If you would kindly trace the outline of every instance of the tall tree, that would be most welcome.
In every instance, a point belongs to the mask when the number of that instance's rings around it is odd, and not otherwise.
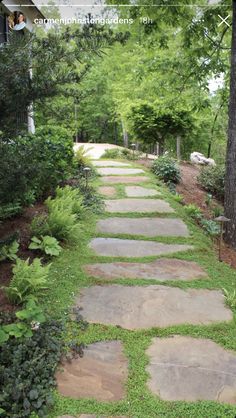
[[[225,191],[225,214],[230,220],[230,222],[226,224],[225,240],[235,248],[236,248],[236,0],[232,0],[232,5],[233,10],[232,27],[231,56],[230,94],[229,107],[228,134],[227,152],[226,161],[226,168]]]

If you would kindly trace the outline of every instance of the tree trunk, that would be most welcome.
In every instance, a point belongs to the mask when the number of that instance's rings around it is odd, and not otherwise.
[[[128,148],[128,134],[125,127],[123,120],[120,122],[122,123],[123,137],[123,141],[124,147]]]
[[[176,141],[176,146],[177,160],[180,161],[181,161],[181,137],[179,136],[177,136]]]
[[[226,242],[236,248],[236,0],[232,0],[232,4],[233,8],[232,29],[231,58],[230,92],[228,130],[228,136],[226,160],[226,168],[225,191],[225,203],[224,201],[225,216],[231,220],[230,222],[226,223],[224,238]]]

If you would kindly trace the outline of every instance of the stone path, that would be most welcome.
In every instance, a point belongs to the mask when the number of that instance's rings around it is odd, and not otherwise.
[[[141,187],[139,186],[126,186],[125,188],[125,192],[128,197],[149,197],[158,195],[162,194],[160,192],[154,189]]]
[[[82,288],[75,300],[75,306],[81,309],[81,314],[85,320],[92,324],[110,325],[128,330],[146,330],[154,327],[163,328],[181,325],[209,325],[233,320],[232,311],[226,306],[223,291],[188,287],[182,288],[173,285],[148,283],[149,280],[166,281],[180,281],[209,280],[207,273],[195,262],[176,258],[178,253],[183,257],[185,251],[190,251],[194,257],[194,246],[187,243],[190,233],[185,223],[179,218],[160,217],[159,213],[174,213],[174,209],[165,200],[157,199],[159,192],[154,188],[145,187],[145,183],[151,181],[143,169],[126,168],[129,164],[106,160],[94,162],[102,176],[99,192],[108,198],[105,202],[107,217],[97,221],[97,234],[106,234],[112,237],[97,237],[92,239],[89,245],[95,256],[102,258],[98,262],[84,266],[85,273],[92,278],[103,280],[100,284]],[[149,375],[147,387],[153,394],[167,401],[187,401],[214,400],[220,402],[236,403],[236,354],[229,352],[210,340],[177,335],[173,337],[155,337],[146,351],[149,361],[146,370]],[[128,361],[125,355],[121,341],[103,341],[88,345],[82,358],[75,359],[70,363],[64,365],[64,372],[57,371],[58,390],[62,395],[77,399],[91,398],[100,401],[110,402],[126,399],[125,385],[128,378]],[[121,239],[116,237],[121,234],[138,235],[145,237],[157,237],[157,241],[140,239]],[[146,279],[145,285],[127,284],[126,279]],[[175,242],[169,244],[162,242],[161,236],[176,237]],[[108,261],[110,258],[124,257],[127,261]],[[144,218],[137,214],[146,213],[157,214]],[[115,279],[123,279],[122,285],[111,283]],[[111,216],[116,213],[127,213],[126,217]],[[180,237],[186,237],[186,243],[181,245]],[[158,258],[144,262],[145,258],[150,256]],[[95,415],[84,415],[80,418],[95,418]],[[128,198],[115,198],[122,193]],[[125,418],[113,414],[112,418]],[[175,254],[175,258],[167,257]],[[128,258],[135,259],[132,263]],[[102,257],[109,257],[105,261]]]
[[[138,257],[153,256],[171,254],[182,251],[190,250],[194,248],[194,247],[190,245],[178,244],[165,244],[153,241],[133,240],[113,238],[94,238],[90,243],[90,247],[96,254],[101,256],[122,257]]]
[[[98,342],[90,345],[85,349],[83,358],[78,357],[70,362],[66,362],[63,366],[64,371],[58,371],[56,376],[57,380],[58,390],[62,395],[77,399],[86,398],[92,398],[101,401],[117,401],[123,399],[125,394],[124,385],[127,378],[127,371],[128,363],[123,353],[122,344],[118,341],[110,341],[108,342]]]
[[[97,171],[99,174],[104,175],[128,175],[139,174],[144,173],[144,170],[140,169],[124,168],[114,168],[107,167],[103,168],[98,168]]]
[[[144,176],[136,176],[138,177],[130,176],[104,176],[101,178],[101,182],[110,184],[109,183],[113,184],[118,183],[136,183],[141,184],[139,183],[145,182],[149,180],[149,178]]]
[[[114,197],[116,194],[116,189],[114,187],[110,186],[102,186],[100,187],[99,188],[99,192],[105,196]]]
[[[88,275],[98,278],[111,280],[121,278],[143,279],[148,280],[154,279],[159,280],[178,280],[189,281],[197,279],[203,279],[207,277],[207,275],[197,263],[183,260],[162,258],[150,263],[131,263],[127,262],[99,263],[83,266]]]
[[[149,199],[132,199],[126,198],[128,199],[106,200],[105,203],[105,208],[107,212],[118,212],[123,213],[127,212],[140,213],[150,213],[154,212],[165,213],[172,213],[175,211],[170,207],[169,203],[163,200],[153,199],[147,200]]]
[[[148,385],[151,391],[156,394],[162,399],[170,401],[181,400],[189,401],[208,400],[213,400],[221,402],[236,403],[236,354],[224,349],[220,346],[211,340],[178,335],[171,338],[154,338],[150,347],[148,348],[147,353],[150,359],[150,363],[147,368],[150,375]]]
[[[99,160],[97,161],[93,161],[93,165],[97,167],[126,167],[131,166],[130,164],[116,161],[112,160]]]
[[[97,231],[102,233],[109,234],[120,234],[141,235],[149,237],[162,236],[175,236],[188,237],[189,233],[187,227],[183,221],[179,219],[151,218],[126,218],[113,217],[104,219],[97,222]]]
[[[118,325],[126,329],[144,329],[154,327],[159,327],[163,328],[174,325],[187,324],[210,324],[215,322],[230,321],[233,317],[232,312],[224,305],[224,297],[221,291],[208,290],[202,289],[192,289],[184,290],[177,288],[158,285],[140,286],[133,286],[110,285],[106,286],[92,286],[81,291],[80,295],[76,300],[76,306],[82,309],[81,314],[88,322],[114,325]]]

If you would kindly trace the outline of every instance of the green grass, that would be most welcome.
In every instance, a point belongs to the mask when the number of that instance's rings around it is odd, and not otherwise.
[[[153,395],[147,387],[148,375],[145,369],[148,363],[145,352],[154,337],[165,338],[178,334],[201,338],[208,338],[227,349],[236,351],[236,332],[235,311],[233,320],[228,323],[219,323],[207,326],[185,325],[169,327],[164,329],[156,328],[134,331],[129,331],[119,327],[94,324],[89,325],[85,330],[81,330],[78,324],[70,320],[69,314],[75,295],[79,293],[79,289],[97,284],[119,284],[133,286],[137,285],[144,286],[151,284],[161,284],[183,288],[196,288],[219,289],[226,288],[232,291],[236,286],[236,271],[224,263],[218,262],[217,257],[213,249],[212,241],[186,214],[182,205],[174,200],[173,196],[164,185],[161,189],[162,197],[166,199],[177,212],[173,216],[182,218],[188,226],[191,236],[187,238],[171,237],[156,237],[150,239],[168,243],[188,243],[194,245],[194,250],[187,251],[170,255],[157,257],[128,258],[118,257],[99,257],[88,248],[88,243],[91,238],[98,236],[109,236],[95,233],[96,218],[94,214],[87,218],[83,222],[75,244],[64,249],[60,257],[52,263],[50,278],[50,287],[42,302],[49,315],[56,317],[64,317],[68,319],[66,332],[64,336],[65,340],[88,344],[99,341],[116,340],[122,341],[129,364],[129,372],[126,384],[126,396],[124,401],[105,403],[89,399],[75,400],[60,396],[55,390],[55,406],[47,418],[53,418],[63,415],[78,415],[84,413],[94,414],[98,416],[111,416],[124,415],[128,417],[141,418],[163,417],[168,418],[221,418],[228,417],[233,418],[236,414],[236,406],[216,403],[212,401],[190,402],[166,402]],[[118,261],[149,262],[161,257],[182,259],[197,262],[208,274],[207,278],[187,282],[177,281],[170,281],[119,279],[109,281],[88,276],[84,272],[82,266],[89,263]],[[149,214],[128,214],[119,215],[115,214],[104,214],[98,218],[104,218],[108,216],[141,217],[148,217]],[[124,197],[125,184],[116,184],[117,198]],[[154,176],[150,172],[150,182],[144,183],[144,187],[154,187],[157,182]],[[139,239],[149,239],[142,236],[122,235],[122,238]],[[102,184],[96,181],[97,185]]]

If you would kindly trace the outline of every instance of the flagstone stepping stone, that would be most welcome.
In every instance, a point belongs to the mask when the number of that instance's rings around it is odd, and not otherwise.
[[[97,232],[109,234],[120,234],[141,235],[150,237],[161,236],[175,236],[188,237],[189,233],[187,227],[184,222],[180,219],[151,218],[126,218],[112,217],[110,218],[104,219],[97,221]]]
[[[125,192],[128,197],[148,197],[158,195],[162,194],[160,192],[154,189],[150,189],[138,186],[126,186],[125,188]]]
[[[110,186],[103,186],[99,187],[99,192],[104,195],[107,196],[112,197],[116,195],[116,189],[114,187]]]
[[[150,359],[150,363],[146,370],[150,373],[150,378],[148,385],[151,391],[162,399],[169,401],[188,401],[211,400],[235,404],[236,402],[236,353],[225,349],[209,339],[201,339],[178,335],[170,338],[154,338],[150,347],[148,348],[147,353]]]
[[[129,212],[136,212],[134,213],[143,212],[147,213],[150,212],[169,213],[173,213],[174,209],[170,207],[169,203],[163,200],[153,199],[132,199],[126,198],[128,199],[107,200],[105,203],[105,207],[107,212],[118,212],[122,213]]]
[[[143,169],[127,168],[120,168],[106,167],[104,168],[98,168],[97,171],[100,175],[122,175],[120,176],[126,175],[130,175],[144,173],[144,171]]]
[[[80,296],[76,298],[76,306],[82,309],[81,313],[85,320],[91,323],[95,323],[118,326],[131,330],[158,327],[164,328],[170,326],[184,324],[200,325],[232,320],[233,316],[231,311],[224,303],[224,297],[221,291],[201,289],[189,289],[185,290],[178,288],[159,285],[138,286],[107,285],[109,286],[93,286],[82,290]]]
[[[183,244],[165,244],[157,242],[140,240],[130,240],[114,238],[95,238],[91,240],[89,245],[91,249],[95,251],[96,254],[101,256],[124,257],[141,257],[175,253],[181,251],[185,251],[190,250],[195,248],[191,245]]]
[[[58,390],[61,395],[67,396],[75,399],[88,398],[92,398],[101,401],[117,401],[123,399],[125,394],[124,384],[128,374],[128,363],[123,353],[122,345],[120,341],[106,341],[91,344],[85,349],[83,358],[76,358],[63,364],[63,371],[58,370],[56,374],[57,384]]]
[[[142,176],[104,176],[100,178],[103,183],[141,183],[150,180],[148,177]]]
[[[181,280],[185,281],[197,279],[203,279],[207,277],[207,275],[197,263],[183,260],[162,258],[150,263],[132,263],[126,262],[104,263],[97,263],[84,266],[84,268],[87,274],[96,278],[109,279],[125,278],[142,279],[148,280],[152,279],[161,280]]]
[[[102,160],[98,161],[93,161],[93,165],[99,167],[125,167],[132,166],[128,163],[126,163],[115,161],[105,160]]]

